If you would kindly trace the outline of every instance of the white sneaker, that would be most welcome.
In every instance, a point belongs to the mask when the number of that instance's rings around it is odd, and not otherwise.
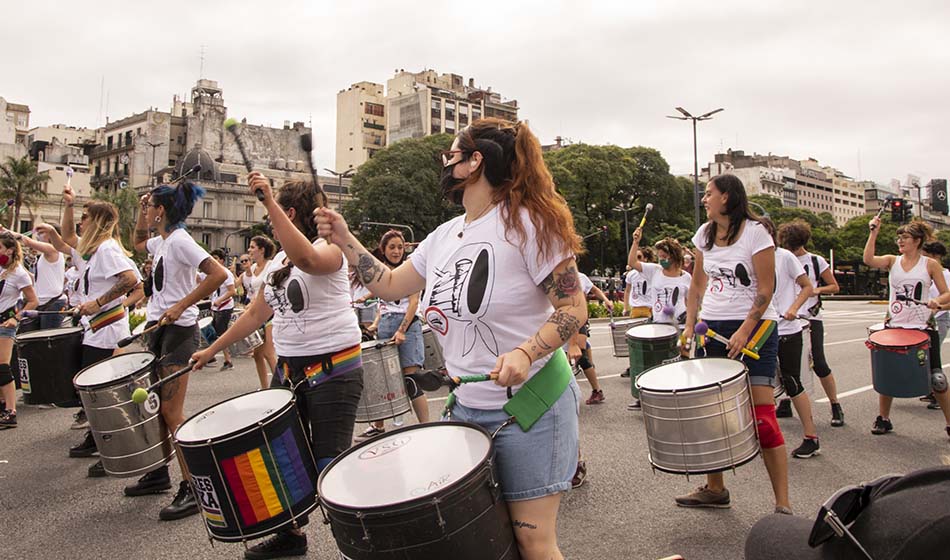
[[[362,442],[385,433],[385,428],[378,428],[372,425],[370,425],[365,431],[355,437],[354,440],[358,443]]]

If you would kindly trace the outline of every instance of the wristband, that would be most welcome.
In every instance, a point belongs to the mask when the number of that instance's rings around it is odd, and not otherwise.
[[[515,346],[515,350],[519,350],[525,354],[528,357],[530,365],[534,361],[528,352],[518,345],[516,348]]]

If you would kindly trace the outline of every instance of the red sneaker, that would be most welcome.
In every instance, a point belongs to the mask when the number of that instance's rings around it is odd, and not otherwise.
[[[602,390],[593,390],[590,397],[586,402],[587,405],[600,404],[604,402],[605,398]]]

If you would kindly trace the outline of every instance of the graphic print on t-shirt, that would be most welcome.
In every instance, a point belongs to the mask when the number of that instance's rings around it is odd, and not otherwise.
[[[300,282],[298,278],[290,277],[290,280],[285,282],[282,286],[273,289],[273,298],[268,301],[274,311],[290,319],[290,324],[296,329],[297,333],[301,334],[305,332],[307,321],[293,317],[308,308],[310,300],[308,288],[305,284]]]
[[[896,298],[905,297],[916,300],[921,300],[923,293],[923,284],[920,282],[914,282],[901,284],[895,287],[895,299],[890,308],[891,314],[896,315],[907,309],[914,311],[914,318],[925,322],[931,313],[930,309],[924,305],[920,305],[907,301],[902,301]]]
[[[735,289],[740,284],[744,287],[748,287],[751,282],[747,271],[745,267],[742,263],[737,263],[734,269],[719,267],[711,272],[710,277],[710,292],[720,293],[727,289]]]
[[[481,242],[464,245],[459,248],[442,267],[435,270],[436,277],[425,312],[425,320],[431,328],[445,336],[454,321],[464,328],[463,347],[463,356],[468,355],[473,349],[477,340],[481,340],[487,350],[494,356],[498,356],[498,345],[494,334],[489,326],[480,320],[486,313],[490,303],[494,280],[494,257],[492,245]]]
[[[159,257],[158,261],[153,268],[153,277],[154,279],[153,284],[155,291],[161,292],[164,286],[164,257]]]
[[[654,303],[653,310],[655,314],[660,314],[664,308],[668,306],[675,308],[680,299],[680,290],[679,286],[671,288],[667,286],[656,292],[657,299]]]

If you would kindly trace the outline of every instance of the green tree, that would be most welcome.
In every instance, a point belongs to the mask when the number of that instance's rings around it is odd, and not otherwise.
[[[123,244],[128,250],[133,247],[133,232],[139,209],[139,201],[134,189],[129,188],[119,189],[112,189],[104,187],[93,191],[92,196],[93,199],[111,203],[117,208],[119,215],[120,231]],[[74,216],[74,220],[78,220],[78,216]]]
[[[38,172],[37,165],[25,156],[19,159],[9,157],[0,167],[0,197],[6,200],[13,200],[14,212],[9,228],[18,231],[20,212],[22,206],[31,207],[48,196],[45,190],[46,185],[49,180],[49,174]]]
[[[812,234],[808,249],[822,255],[827,256],[832,248],[838,249],[841,245],[837,237],[839,229],[832,215],[827,212],[816,214],[803,208],[787,207],[782,206],[781,200],[776,197],[765,195],[754,195],[749,197],[750,202],[757,204],[765,210],[777,228],[784,224],[797,219],[805,221],[811,226]],[[754,211],[760,211],[753,206]],[[860,247],[863,251],[863,241]],[[867,218],[863,224],[867,225]]]
[[[461,213],[462,209],[445,201],[441,193],[439,182],[442,165],[439,158],[440,150],[448,149],[453,139],[452,135],[440,134],[417,139],[406,139],[395,143],[376,153],[372,158],[362,165],[352,179],[351,188],[353,199],[343,205],[343,214],[351,228],[367,247],[374,247],[378,241],[382,232],[378,227],[361,228],[360,224],[366,222],[382,222],[408,225],[412,227],[416,241],[420,241],[442,223]]]
[[[864,248],[869,234],[868,222],[872,219],[870,215],[854,217],[835,233],[835,256],[837,261],[862,261]],[[896,243],[896,231],[899,225],[886,219],[881,222],[881,230],[877,237],[875,247],[875,255],[889,254],[894,255],[898,254],[898,249]]]

